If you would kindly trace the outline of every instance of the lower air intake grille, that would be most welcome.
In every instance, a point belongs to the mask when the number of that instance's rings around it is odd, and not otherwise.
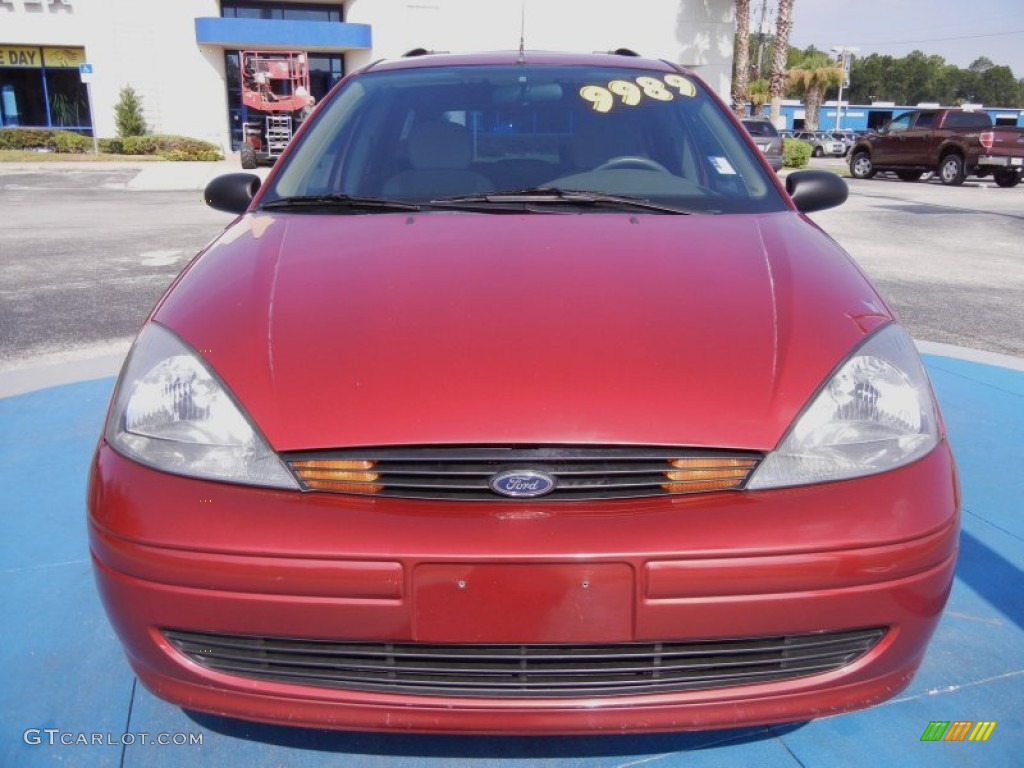
[[[742,489],[762,457],[760,453],[686,448],[642,447],[548,446],[403,447],[290,453],[283,457],[306,490],[411,498],[479,500],[538,498],[549,500],[613,499]]]
[[[503,698],[550,698],[633,695],[720,688],[792,679],[832,671],[856,661],[876,645],[886,632],[881,628],[804,635],[701,641],[597,645],[430,645],[410,643],[367,643],[225,635],[166,630],[164,635],[181,652],[201,666],[226,674],[319,687],[425,695]]]

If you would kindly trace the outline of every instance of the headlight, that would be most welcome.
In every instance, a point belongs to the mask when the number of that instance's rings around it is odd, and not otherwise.
[[[761,489],[826,482],[884,472],[912,462],[930,452],[939,441],[937,413],[930,385],[919,356],[909,335],[899,326],[889,325],[869,339],[850,356],[805,408],[775,451],[771,452],[758,468],[747,485],[748,489]]]
[[[281,488],[298,489],[297,483],[222,384],[194,352],[168,330],[151,322],[139,334],[117,385],[105,433],[108,442],[127,457],[165,472],[199,478]]]

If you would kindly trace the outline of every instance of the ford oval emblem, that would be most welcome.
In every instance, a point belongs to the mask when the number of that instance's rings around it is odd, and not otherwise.
[[[491,477],[489,484],[493,492],[506,496],[520,498],[531,498],[541,496],[550,492],[555,488],[556,482],[555,478],[546,473],[533,470],[512,470],[499,473]]]

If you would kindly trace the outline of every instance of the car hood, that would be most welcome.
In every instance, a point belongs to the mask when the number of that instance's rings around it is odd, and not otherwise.
[[[152,319],[174,330],[209,362],[277,450],[416,444],[628,443],[771,449],[825,377],[867,333],[892,318],[889,309],[839,247],[801,215],[790,212],[757,215],[487,214],[444,212],[409,215],[249,214],[239,219],[190,265],[154,311]]]

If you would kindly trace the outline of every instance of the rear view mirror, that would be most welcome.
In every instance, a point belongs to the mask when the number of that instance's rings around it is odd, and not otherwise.
[[[523,84],[496,88],[493,93],[492,98],[493,103],[501,105],[520,103],[552,102],[561,100],[563,93],[561,85],[554,83],[537,85],[527,85]]]
[[[206,204],[215,209],[231,213],[240,214],[245,212],[262,183],[259,176],[247,173],[232,173],[215,177],[207,186],[204,193],[204,200]]]

